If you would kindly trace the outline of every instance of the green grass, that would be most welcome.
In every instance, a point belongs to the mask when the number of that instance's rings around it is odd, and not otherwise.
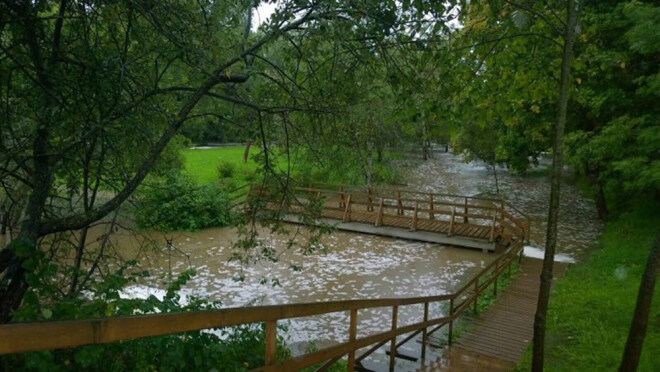
[[[616,220],[607,223],[600,241],[600,248],[592,253],[584,262],[570,269],[565,276],[556,286],[551,296],[547,324],[545,370],[550,371],[601,371],[618,369],[635,305],[639,283],[652,242],[660,227],[660,205],[651,205],[631,213],[623,215]],[[660,358],[657,354],[660,349],[660,287],[656,287],[652,309],[638,371],[660,371]],[[522,371],[529,370],[531,355],[529,351],[517,368]]]
[[[243,163],[244,147],[219,147],[221,148],[203,149],[187,149],[182,151],[185,161],[184,171],[200,183],[210,183],[219,181],[218,166],[221,162],[234,164],[235,168],[235,174],[234,178],[245,181],[246,177],[249,172],[256,172],[257,166],[253,159],[249,158],[247,163]],[[251,149],[251,155],[258,151],[258,149]]]

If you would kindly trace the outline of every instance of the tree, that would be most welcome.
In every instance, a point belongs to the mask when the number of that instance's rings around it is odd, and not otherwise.
[[[620,366],[618,371],[636,371],[642,351],[643,343],[646,333],[658,271],[660,270],[660,235],[658,235],[650,251],[646,266],[641,279],[636,305],[627,340]]]
[[[603,220],[613,213],[628,209],[641,198],[660,197],[660,157],[656,150],[660,147],[660,136],[659,111],[655,103],[659,99],[657,60],[659,49],[656,35],[660,33],[660,7],[654,4],[639,2],[604,2],[586,7],[582,23],[584,32],[578,41],[578,57],[575,61],[577,90],[572,99],[572,132],[568,138],[569,162],[590,179],[599,215]]]
[[[331,101],[331,96],[317,105],[306,97],[302,85],[317,86],[323,79],[310,68],[317,61],[305,60],[316,47],[310,44],[299,50],[297,41],[341,35],[347,40],[344,51],[356,61],[373,56],[375,48],[396,41],[397,35],[410,34],[418,27],[442,18],[446,4],[408,4],[403,12],[398,12],[395,1],[345,3],[305,1],[284,1],[266,24],[256,33],[249,33],[249,14],[258,1],[221,2],[208,0],[193,2],[171,0],[158,2],[144,1],[119,2],[31,1],[4,1],[0,7],[0,77],[2,81],[3,120],[0,125],[0,180],[26,195],[18,237],[0,253],[0,321],[8,321],[30,285],[29,269],[24,264],[40,247],[41,238],[54,234],[79,230],[107,217],[132,195],[149,174],[169,168],[168,163],[176,162],[176,145],[173,141],[186,122],[221,117],[231,120],[234,112],[256,119],[247,133],[258,133],[266,150],[267,123],[281,123],[286,132],[289,114],[297,112],[318,113],[317,108]],[[279,57],[272,46],[279,40],[285,42],[293,58]],[[269,151],[263,151],[266,171],[273,171]],[[99,190],[109,197],[99,197]]]
[[[557,227],[560,198],[560,190],[564,163],[563,140],[567,114],[569,96],[571,67],[576,25],[582,6],[582,1],[577,2],[570,0],[566,4],[566,18],[563,39],[563,48],[558,106],[553,149],[553,160],[551,182],[551,189],[545,250],[544,255],[537,308],[534,323],[533,353],[532,366],[532,371],[543,371],[546,322],[546,318],[552,282],[552,273],[557,240]]]

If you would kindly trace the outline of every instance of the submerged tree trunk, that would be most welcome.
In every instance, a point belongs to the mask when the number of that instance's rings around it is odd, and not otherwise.
[[[544,360],[544,345],[546,325],[546,318],[552,280],[552,274],[557,238],[557,228],[561,182],[563,169],[563,138],[566,121],[570,82],[570,71],[573,52],[574,36],[577,18],[576,1],[570,0],[567,3],[567,20],[564,32],[564,38],[557,120],[553,150],[553,163],[551,183],[551,189],[545,250],[540,282],[539,294],[534,323],[532,371],[542,371]]]
[[[627,340],[620,366],[619,371],[623,372],[636,371],[638,366],[639,361],[648,324],[658,271],[660,270],[660,233],[656,238],[651,250],[641,280],[638,293],[636,305]]]

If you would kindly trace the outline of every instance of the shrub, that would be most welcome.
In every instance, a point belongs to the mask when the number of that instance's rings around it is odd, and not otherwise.
[[[236,166],[234,163],[223,161],[224,162],[220,162],[217,168],[220,179],[233,178],[236,170]]]
[[[181,177],[170,181],[162,181],[153,186],[143,188],[136,203],[135,215],[138,226],[145,228],[151,228],[164,231],[179,230],[196,230],[211,227],[228,226],[232,220],[227,196],[225,191],[220,185],[208,184],[200,186],[189,178]]]
[[[0,356],[0,370],[15,371],[235,371],[250,370],[265,365],[265,331],[263,325],[245,325],[218,329],[212,332],[199,331],[98,345],[91,345],[74,348]],[[82,319],[141,314],[219,309],[221,304],[200,298],[190,298],[187,303],[182,303],[179,291],[195,273],[191,270],[185,271],[171,283],[162,299],[152,296],[145,299],[128,299],[121,296],[122,291],[127,285],[147,273],[127,274],[123,268],[103,278],[89,289],[88,295],[72,298],[59,296],[56,292],[46,291],[48,281],[57,275],[52,269],[48,277],[40,276],[41,285],[30,288],[23,305],[14,316],[17,321]],[[290,355],[280,336],[277,349],[278,359],[287,359]]]

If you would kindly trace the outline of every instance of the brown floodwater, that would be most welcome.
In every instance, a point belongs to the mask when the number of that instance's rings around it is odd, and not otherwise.
[[[496,255],[473,250],[338,231],[321,239],[325,252],[304,256],[294,249],[285,250],[289,237],[262,232],[262,237],[271,248],[284,252],[278,263],[264,262],[248,266],[229,261],[236,232],[228,227],[200,231],[162,234],[157,250],[140,254],[139,263],[154,275],[143,283],[129,288],[125,294],[129,296],[162,295],[165,274],[170,270],[175,274],[189,267],[195,267],[197,274],[184,289],[184,295],[206,296],[228,307],[370,298],[425,296],[451,292],[493,260]],[[464,163],[459,156],[441,153],[431,160],[408,168],[408,188],[433,192],[472,195],[491,191],[495,188],[492,172],[481,165]],[[570,180],[563,185],[559,232],[558,258],[570,261],[582,257],[593,245],[601,229],[592,200],[578,192]],[[526,255],[541,256],[545,233],[545,221],[549,193],[548,178],[545,172],[537,170],[526,176],[512,175],[500,168],[498,172],[501,193],[514,205],[529,214],[532,221],[531,245],[526,248]],[[312,341],[321,346],[346,340],[348,333],[348,313],[340,312],[317,317],[295,319],[283,322],[288,328],[286,335],[289,343],[300,348]],[[361,311],[358,336],[388,330],[390,321],[390,310]],[[422,306],[410,306],[400,308],[399,323],[406,324],[421,320]],[[113,238],[128,259],[134,250],[133,237],[119,234]],[[444,307],[431,307],[432,315],[445,314]],[[165,238],[171,240],[176,250],[166,248]],[[292,264],[301,266],[300,272],[290,269]],[[272,278],[280,281],[278,286],[271,285]],[[241,282],[234,279],[239,276],[245,277]],[[293,231],[299,227],[288,225]]]

